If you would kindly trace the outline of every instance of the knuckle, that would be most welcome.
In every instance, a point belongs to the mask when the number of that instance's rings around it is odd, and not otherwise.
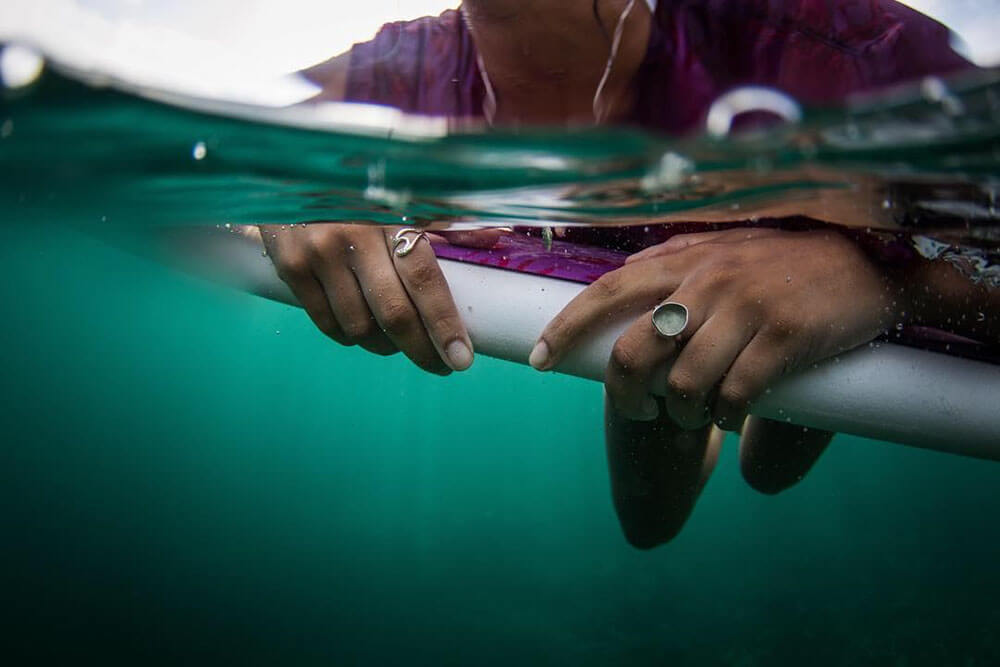
[[[376,324],[370,317],[366,319],[353,319],[343,324],[342,327],[345,334],[350,340],[357,341],[366,341],[372,338],[378,334],[378,330]]]
[[[799,333],[799,327],[797,323],[780,313],[775,313],[769,320],[765,328],[764,333],[771,342],[777,345],[783,345],[796,338]]]
[[[740,272],[737,267],[732,264],[722,264],[714,262],[705,267],[702,277],[707,282],[715,288],[725,287],[730,285],[739,284],[739,278]]]
[[[409,301],[401,297],[388,297],[382,301],[380,305],[382,316],[382,323],[385,329],[390,332],[396,334],[407,331],[412,326],[413,320],[413,310]]]
[[[282,253],[277,257],[272,259],[279,277],[286,282],[293,282],[301,279],[309,274],[311,269],[309,260],[304,254],[296,253]]]
[[[572,337],[576,333],[571,326],[571,321],[564,312],[561,312],[554,316],[546,327],[541,336],[541,338],[548,342],[550,348],[558,347],[566,340]]]
[[[628,376],[636,373],[642,361],[634,345],[627,341],[620,339],[613,347],[611,355],[611,363],[618,374]]]
[[[590,286],[596,292],[598,297],[602,299],[613,299],[622,293],[623,285],[623,281],[618,271],[613,271],[603,275]]]
[[[463,333],[463,325],[459,317],[456,313],[439,314],[427,320],[434,323],[430,327],[439,341],[446,341]]]
[[[418,256],[416,252],[403,263],[405,273],[411,284],[418,288],[430,285],[438,280],[441,275],[439,267],[436,261],[433,257]]]
[[[674,395],[682,399],[690,399],[695,397],[701,393],[697,380],[690,372],[679,370],[674,370],[669,375],[667,381],[668,390]]]
[[[327,227],[318,231],[311,236],[308,245],[310,253],[314,258],[325,259],[339,255],[343,246],[343,232],[336,228]]]
[[[720,388],[718,400],[721,408],[724,410],[741,410],[747,406],[751,399],[750,390],[748,386],[742,382],[738,381],[724,383]]]

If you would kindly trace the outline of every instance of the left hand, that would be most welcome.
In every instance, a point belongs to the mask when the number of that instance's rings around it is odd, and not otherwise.
[[[606,372],[606,389],[616,411],[633,420],[654,420],[660,411],[651,394],[658,370],[670,365],[664,405],[673,421],[685,430],[702,427],[712,418],[722,429],[739,430],[751,403],[782,375],[870,341],[906,316],[899,282],[874,263],[851,241],[833,230],[804,231],[738,228],[729,230],[680,235],[631,257],[624,267],[607,274],[580,293],[548,324],[531,356],[531,365],[540,370],[551,370],[580,339],[615,316],[641,313],[615,344]],[[666,299],[686,305],[690,318],[683,333],[670,340],[658,336],[652,324],[651,309]]]

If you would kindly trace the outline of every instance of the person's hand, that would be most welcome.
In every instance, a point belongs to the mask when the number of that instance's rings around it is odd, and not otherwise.
[[[279,276],[286,282],[318,328],[341,345],[358,345],[373,353],[387,355],[401,351],[422,369],[441,375],[467,369],[473,362],[472,344],[429,242],[420,239],[410,254],[400,258],[392,252],[392,239],[399,227],[341,223],[322,223],[296,226],[260,225],[261,238]],[[492,246],[499,232],[450,233],[450,240],[465,245]]]
[[[803,232],[744,228],[674,236],[669,241],[632,256],[625,266],[602,277],[576,297],[548,324],[531,356],[531,365],[540,370],[552,369],[579,340],[612,318],[640,314],[615,344],[606,372],[606,390],[617,413],[634,420],[653,420],[659,415],[658,403],[651,395],[660,370],[670,365],[663,404],[673,422],[685,429],[701,428],[712,417],[719,426],[733,431],[741,426],[751,403],[782,375],[872,340],[906,315],[897,283],[866,257],[856,245],[838,233],[826,230]],[[672,339],[659,338],[651,322],[651,309],[668,298],[687,307],[691,316],[682,334]]]

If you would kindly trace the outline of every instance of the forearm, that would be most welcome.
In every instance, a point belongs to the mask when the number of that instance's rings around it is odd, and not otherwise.
[[[899,277],[900,290],[905,311],[900,313],[902,321],[908,324],[932,327],[962,335],[992,345],[1000,344],[1000,289],[975,283],[947,261],[920,261],[906,268]]]

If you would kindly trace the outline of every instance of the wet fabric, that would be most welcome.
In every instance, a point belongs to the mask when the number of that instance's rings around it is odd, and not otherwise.
[[[638,96],[631,121],[643,127],[676,134],[698,130],[712,101],[732,88],[750,84],[776,87],[807,105],[829,105],[847,96],[932,74],[944,74],[972,66],[951,48],[948,29],[924,15],[890,0],[803,0],[783,2],[776,0],[676,0],[658,3],[646,55],[634,82]],[[389,105],[411,113],[481,118],[485,91],[476,63],[475,43],[459,10],[447,10],[439,16],[386,24],[371,41],[352,47],[345,100]]]

